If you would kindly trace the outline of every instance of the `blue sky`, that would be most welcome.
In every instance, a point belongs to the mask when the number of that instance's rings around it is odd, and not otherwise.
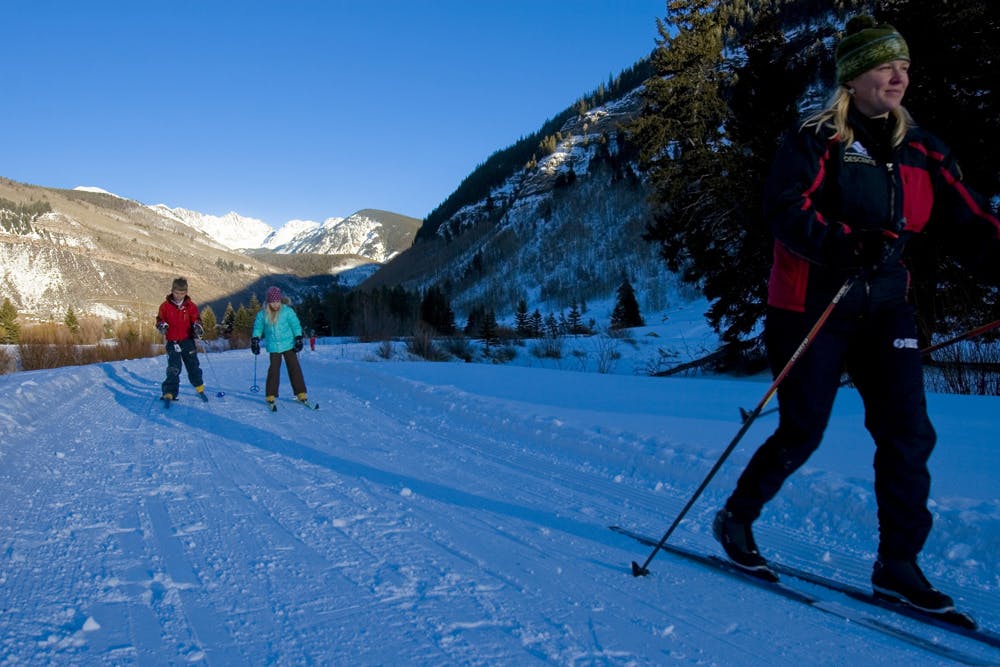
[[[92,1],[20,0],[4,4],[0,38],[0,176],[48,187],[96,186],[147,204],[163,203],[217,215],[233,210],[278,226],[292,218],[320,220],[366,208],[382,208],[422,219],[491,153],[509,145],[656,48],[656,18],[666,15],[666,0],[326,0],[195,0]]]

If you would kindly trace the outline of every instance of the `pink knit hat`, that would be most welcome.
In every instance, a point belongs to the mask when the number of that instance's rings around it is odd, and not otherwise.
[[[268,303],[276,302],[280,303],[282,300],[282,293],[280,288],[273,286],[267,289],[265,301]]]

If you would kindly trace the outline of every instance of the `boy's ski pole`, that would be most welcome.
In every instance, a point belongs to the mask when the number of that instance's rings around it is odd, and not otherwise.
[[[783,368],[776,377],[764,395],[698,488],[667,530],[641,567],[635,560],[631,564],[634,577],[649,575],[648,565],[659,551],[696,501],[763,409],[775,394],[779,386],[814,340],[836,306],[853,285],[855,279],[852,277],[847,280],[835,295]]]
[[[196,337],[195,341],[201,340],[202,344],[202,349],[204,357],[208,363],[209,368],[216,386],[220,386],[217,375],[215,371],[214,366],[210,360],[209,356],[208,347],[206,343],[203,339]],[[219,390],[216,394],[217,397],[221,398],[225,396],[225,391]]]

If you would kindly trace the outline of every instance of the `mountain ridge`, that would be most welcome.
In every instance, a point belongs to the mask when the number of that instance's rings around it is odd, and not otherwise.
[[[200,303],[245,297],[248,290],[263,290],[268,280],[278,280],[294,295],[323,291],[338,283],[359,281],[374,269],[356,272],[367,265],[376,266],[410,244],[420,221],[375,209],[363,209],[364,214],[328,219],[326,233],[315,235],[316,229],[307,225],[312,238],[299,238],[301,231],[282,237],[269,227],[264,231],[254,220],[235,213],[213,217],[186,209],[171,209],[162,205],[148,206],[90,185],[76,189],[61,189],[21,183],[0,177],[0,290],[22,316],[60,321],[68,308],[107,319],[149,318],[177,275],[187,276]],[[270,254],[233,249],[230,245],[247,245],[241,238],[254,240],[277,239]],[[338,235],[334,242],[325,238],[331,230]],[[292,239],[298,239],[294,249],[284,248]]]

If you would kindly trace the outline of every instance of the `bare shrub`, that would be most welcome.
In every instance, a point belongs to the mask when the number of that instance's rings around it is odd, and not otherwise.
[[[925,382],[929,390],[943,393],[1000,396],[1000,351],[996,343],[982,343],[977,341],[953,346],[937,353],[938,359],[932,362],[925,375]]]
[[[508,342],[501,345],[495,346],[490,350],[487,356],[493,363],[498,364],[508,363],[516,359],[518,354],[516,346],[512,342]]]
[[[91,315],[78,317],[79,331],[74,335],[76,342],[84,344],[97,344],[104,336],[104,322],[102,318]]]
[[[646,360],[642,366],[641,371],[644,375],[656,376],[666,371],[675,366],[678,362],[680,355],[678,351],[671,349],[658,348],[655,357]]]
[[[26,371],[57,368],[67,366],[78,365],[88,362],[82,360],[82,356],[77,345],[48,343],[28,343],[20,342],[18,346],[22,369]]]
[[[11,374],[17,370],[17,359],[15,354],[8,347],[0,347],[0,375]]]
[[[618,348],[618,343],[619,339],[609,334],[601,333],[596,339],[596,351],[597,371],[602,374],[608,374],[612,372],[617,362],[622,356]]]
[[[22,370],[38,370],[154,356],[157,352],[152,339],[156,334],[152,327],[141,328],[135,321],[127,321],[116,324],[114,340],[102,340],[105,328],[98,318],[82,318],[80,331],[74,335],[65,325],[54,323],[44,323],[32,325],[24,329],[17,347]],[[83,342],[83,338],[94,338],[93,342]]]
[[[553,336],[547,336],[538,340],[528,348],[530,352],[534,357],[541,359],[561,359],[563,356],[563,342],[561,338]]]
[[[413,336],[408,339],[407,346],[407,350],[411,353],[424,359],[431,361],[442,361],[447,359],[447,355],[436,346],[434,342],[434,329],[423,322],[417,322]]]
[[[451,355],[466,362],[470,362],[474,360],[476,356],[476,351],[470,340],[464,336],[455,336],[445,340],[443,344],[445,351]]]

